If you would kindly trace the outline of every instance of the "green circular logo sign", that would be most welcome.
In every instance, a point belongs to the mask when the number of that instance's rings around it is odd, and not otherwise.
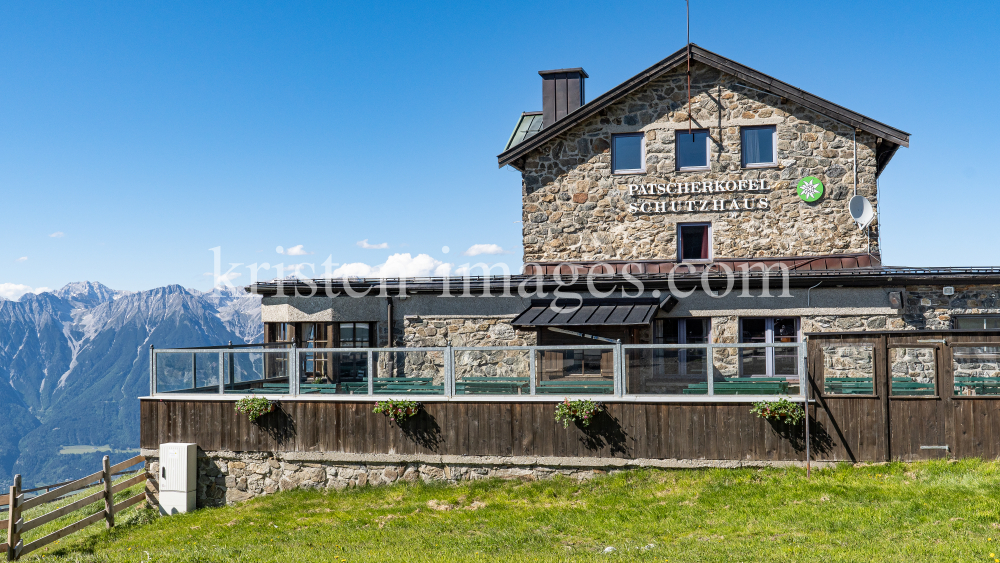
[[[824,191],[824,187],[821,181],[817,177],[809,176],[800,180],[797,185],[797,194],[804,202],[815,202],[823,196]]]

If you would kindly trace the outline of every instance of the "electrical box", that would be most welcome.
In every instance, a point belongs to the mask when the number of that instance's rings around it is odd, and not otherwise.
[[[196,505],[197,463],[197,445],[192,443],[166,443],[160,445],[159,458],[160,467],[158,476],[160,513],[166,515],[185,513],[194,510]]]

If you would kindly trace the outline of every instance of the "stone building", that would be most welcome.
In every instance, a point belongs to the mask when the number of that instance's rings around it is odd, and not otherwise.
[[[204,502],[233,501],[295,485],[337,488],[403,480],[460,480],[490,476],[534,478],[563,473],[578,478],[619,467],[858,460],[920,459],[943,456],[1000,456],[1000,443],[989,428],[1000,427],[1000,268],[913,268],[884,266],[879,243],[879,177],[909,134],[691,44],[587,103],[583,68],[541,71],[542,110],[522,113],[497,162],[521,171],[524,268],[520,275],[413,279],[280,279],[247,288],[262,296],[265,345],[245,350],[157,351],[151,371],[152,396],[143,400],[143,448],[165,441],[197,441],[203,448],[201,493]],[[808,405],[809,441],[779,422],[770,424],[748,415],[750,402],[781,398]],[[217,407],[249,393],[281,400],[283,414],[259,428]],[[606,414],[594,428],[552,426],[556,404],[572,398],[601,400]],[[370,410],[377,399],[420,399],[422,422],[391,427]],[[219,358],[209,374],[171,362],[200,354]],[[172,425],[179,417],[223,426],[218,432]]]

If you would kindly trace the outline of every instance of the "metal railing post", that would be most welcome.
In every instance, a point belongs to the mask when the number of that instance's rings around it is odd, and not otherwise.
[[[714,346],[710,341],[706,348],[706,353],[707,355],[705,364],[706,366],[707,388],[707,396],[714,396]],[[737,347],[737,353],[739,350]]]
[[[191,353],[192,359],[192,390],[197,389],[197,376],[196,357],[197,353]]]
[[[373,357],[373,353],[370,349],[367,352],[367,368],[366,372],[367,378],[368,395],[374,395],[374,386]],[[404,360],[405,363],[405,357]]]
[[[529,351],[529,394],[533,397],[536,393],[536,358],[538,351],[536,347],[532,347]]]
[[[450,340],[448,340],[445,352],[445,361],[444,388],[445,396],[450,397],[454,396],[455,384],[454,351]]]
[[[809,398],[807,389],[809,381],[807,370],[807,351],[805,342],[801,342],[799,345],[799,363],[798,370],[800,382],[800,395],[805,399]]]
[[[150,392],[151,396],[156,394],[156,376],[155,372],[156,362],[156,352],[154,347],[151,343],[150,348]]]
[[[622,396],[622,391],[624,388],[624,384],[623,380],[624,376],[624,365],[623,350],[621,340],[618,340],[615,345],[613,352],[614,359],[613,366],[613,391],[615,396]]]
[[[290,380],[289,393],[293,396],[298,396],[299,378],[299,351],[293,342],[290,351],[290,355],[291,367],[289,376]]]
[[[219,378],[218,389],[220,395],[224,394],[225,378],[225,352],[219,352],[219,365],[218,372]]]

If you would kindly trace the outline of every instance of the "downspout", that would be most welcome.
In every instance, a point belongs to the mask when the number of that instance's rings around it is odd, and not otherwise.
[[[387,343],[386,347],[393,348],[393,320],[394,310],[393,301],[390,295],[387,299]]]
[[[815,288],[822,284],[823,283],[821,280],[820,282],[813,286],[807,289],[807,307],[810,307],[810,295],[811,289]]]

